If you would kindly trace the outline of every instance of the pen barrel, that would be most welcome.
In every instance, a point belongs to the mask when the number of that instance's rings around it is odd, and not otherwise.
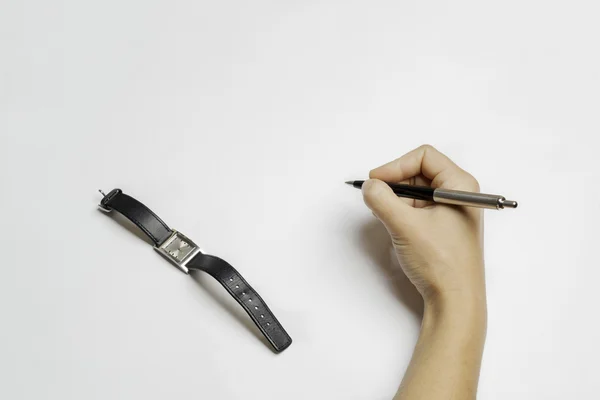
[[[456,190],[442,189],[439,188],[434,191],[433,196],[434,202],[441,203],[458,205],[492,209],[499,209],[504,208],[504,201],[506,200],[504,196],[460,191]]]
[[[409,185],[401,184],[397,184],[395,185],[390,185],[394,193],[399,196],[418,200],[433,201],[434,188],[429,187],[425,187]]]

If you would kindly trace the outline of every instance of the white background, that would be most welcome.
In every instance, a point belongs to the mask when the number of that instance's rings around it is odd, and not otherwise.
[[[489,304],[489,328],[479,391],[479,399],[597,399],[600,388],[598,377],[598,225],[600,221],[598,155],[600,74],[598,3],[593,1],[252,1],[77,1],[5,0],[0,3],[0,159],[2,227],[0,237],[0,399],[391,399],[402,377],[418,333],[421,303],[403,277],[385,272],[395,265],[386,235],[363,204],[360,193],[342,182],[365,177],[369,170],[423,143],[433,144],[478,178],[484,192],[501,193],[520,202],[518,210],[486,211],[486,251]],[[295,340],[291,348],[276,356],[262,340],[242,310],[208,276],[187,277],[156,254],[144,239],[96,209],[99,187],[107,191],[117,186],[140,200],[207,250],[233,263],[260,293]]]

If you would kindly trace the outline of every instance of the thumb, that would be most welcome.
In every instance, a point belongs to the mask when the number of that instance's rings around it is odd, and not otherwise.
[[[362,190],[364,200],[367,207],[371,209],[373,213],[386,227],[390,234],[404,236],[406,230],[411,225],[415,210],[400,199],[396,195],[388,185],[381,181],[376,179],[369,179],[363,183]]]

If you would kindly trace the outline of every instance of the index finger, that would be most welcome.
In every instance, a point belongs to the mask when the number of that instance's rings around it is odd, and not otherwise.
[[[462,169],[446,156],[430,145],[422,145],[397,159],[370,171],[370,178],[379,179],[389,183],[402,181],[421,174],[431,180],[431,187],[442,187],[452,189],[459,189],[475,191],[479,191],[479,186],[474,177]]]

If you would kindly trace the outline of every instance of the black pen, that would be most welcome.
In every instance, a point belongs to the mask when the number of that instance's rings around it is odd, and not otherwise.
[[[494,209],[516,208],[518,204],[516,201],[506,200],[505,196],[455,190],[403,184],[388,184],[396,196],[421,200],[432,201],[438,203]],[[346,183],[358,189],[362,188],[364,180],[358,180],[354,181],[347,181]]]

